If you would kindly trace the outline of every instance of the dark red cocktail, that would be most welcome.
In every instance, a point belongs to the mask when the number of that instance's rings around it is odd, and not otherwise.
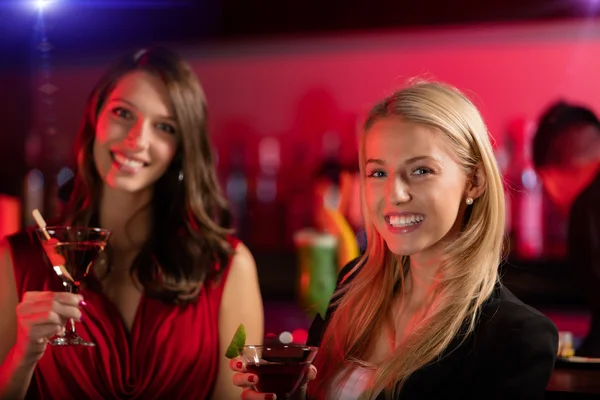
[[[305,376],[318,351],[317,347],[298,345],[276,345],[272,346],[245,346],[242,352],[248,372],[258,375],[258,382],[256,385],[256,390],[263,393],[275,393],[278,399],[287,399],[295,392]]]

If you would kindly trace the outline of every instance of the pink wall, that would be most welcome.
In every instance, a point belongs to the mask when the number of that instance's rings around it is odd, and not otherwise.
[[[600,66],[600,26],[580,21],[567,23],[468,27],[430,31],[367,34],[317,39],[284,40],[233,46],[220,52],[193,48],[186,49],[206,88],[216,128],[225,125],[230,118],[237,117],[250,121],[262,134],[275,135],[288,132],[302,123],[296,120],[300,101],[311,90],[323,90],[329,94],[332,108],[327,115],[340,120],[347,115],[365,111],[372,103],[403,83],[408,77],[427,76],[451,83],[472,94],[483,112],[493,135],[500,137],[510,119],[523,116],[535,118],[543,107],[559,96],[589,104],[600,112],[599,82]]]
[[[535,118],[548,103],[560,97],[588,104],[600,112],[600,82],[596,79],[600,72],[600,27],[590,22],[576,21],[558,23],[463,27],[432,30],[347,35],[334,37],[287,39],[217,45],[178,47],[190,60],[201,79],[209,100],[212,133],[226,136],[228,142],[245,128],[255,135],[285,135],[288,142],[295,136],[303,141],[315,139],[328,129],[353,130],[359,115],[367,110],[372,103],[402,84],[408,77],[421,76],[447,81],[470,93],[482,110],[492,134],[500,140],[510,120],[518,117]],[[86,96],[105,65],[98,66],[59,67],[54,70],[55,81],[59,89],[57,106],[60,132],[76,132]]]

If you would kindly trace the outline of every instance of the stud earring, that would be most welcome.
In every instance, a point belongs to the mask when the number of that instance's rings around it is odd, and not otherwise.
[[[184,177],[184,174],[182,170],[180,170],[178,177],[178,179],[180,182],[183,181]]]
[[[468,205],[472,205],[473,203],[473,198],[469,197],[466,200],[466,204]]]

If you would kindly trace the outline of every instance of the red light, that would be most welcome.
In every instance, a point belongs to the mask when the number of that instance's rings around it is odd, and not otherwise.
[[[298,344],[305,344],[307,340],[308,336],[308,332],[304,329],[297,329],[292,332],[293,342],[293,343]]]

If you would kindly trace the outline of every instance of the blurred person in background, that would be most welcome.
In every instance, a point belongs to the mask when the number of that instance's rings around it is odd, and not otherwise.
[[[104,252],[79,295],[66,292],[47,261],[33,228],[10,236],[0,245],[0,385],[0,399],[37,398],[56,399],[185,398],[222,400],[240,397],[240,390],[231,385],[232,376],[225,354],[229,342],[240,322],[246,325],[251,343],[263,342],[263,310],[255,263],[248,249],[232,235],[231,214],[215,176],[214,158],[207,130],[207,108],[204,93],[192,69],[184,60],[169,50],[157,48],[127,56],[104,75],[91,93],[76,144],[78,167],[72,186],[63,188],[62,195],[71,192],[62,217],[55,224],[111,229],[112,235]],[[79,333],[97,345],[93,348],[49,346],[48,339],[65,332],[65,320],[76,319]]]
[[[568,216],[567,254],[569,267],[577,277],[585,291],[591,312],[591,322],[588,335],[575,353],[581,356],[600,357],[600,122],[592,110],[578,105],[573,105],[561,101],[550,106],[541,116],[533,142],[533,159],[535,167],[551,200],[564,215]]]

